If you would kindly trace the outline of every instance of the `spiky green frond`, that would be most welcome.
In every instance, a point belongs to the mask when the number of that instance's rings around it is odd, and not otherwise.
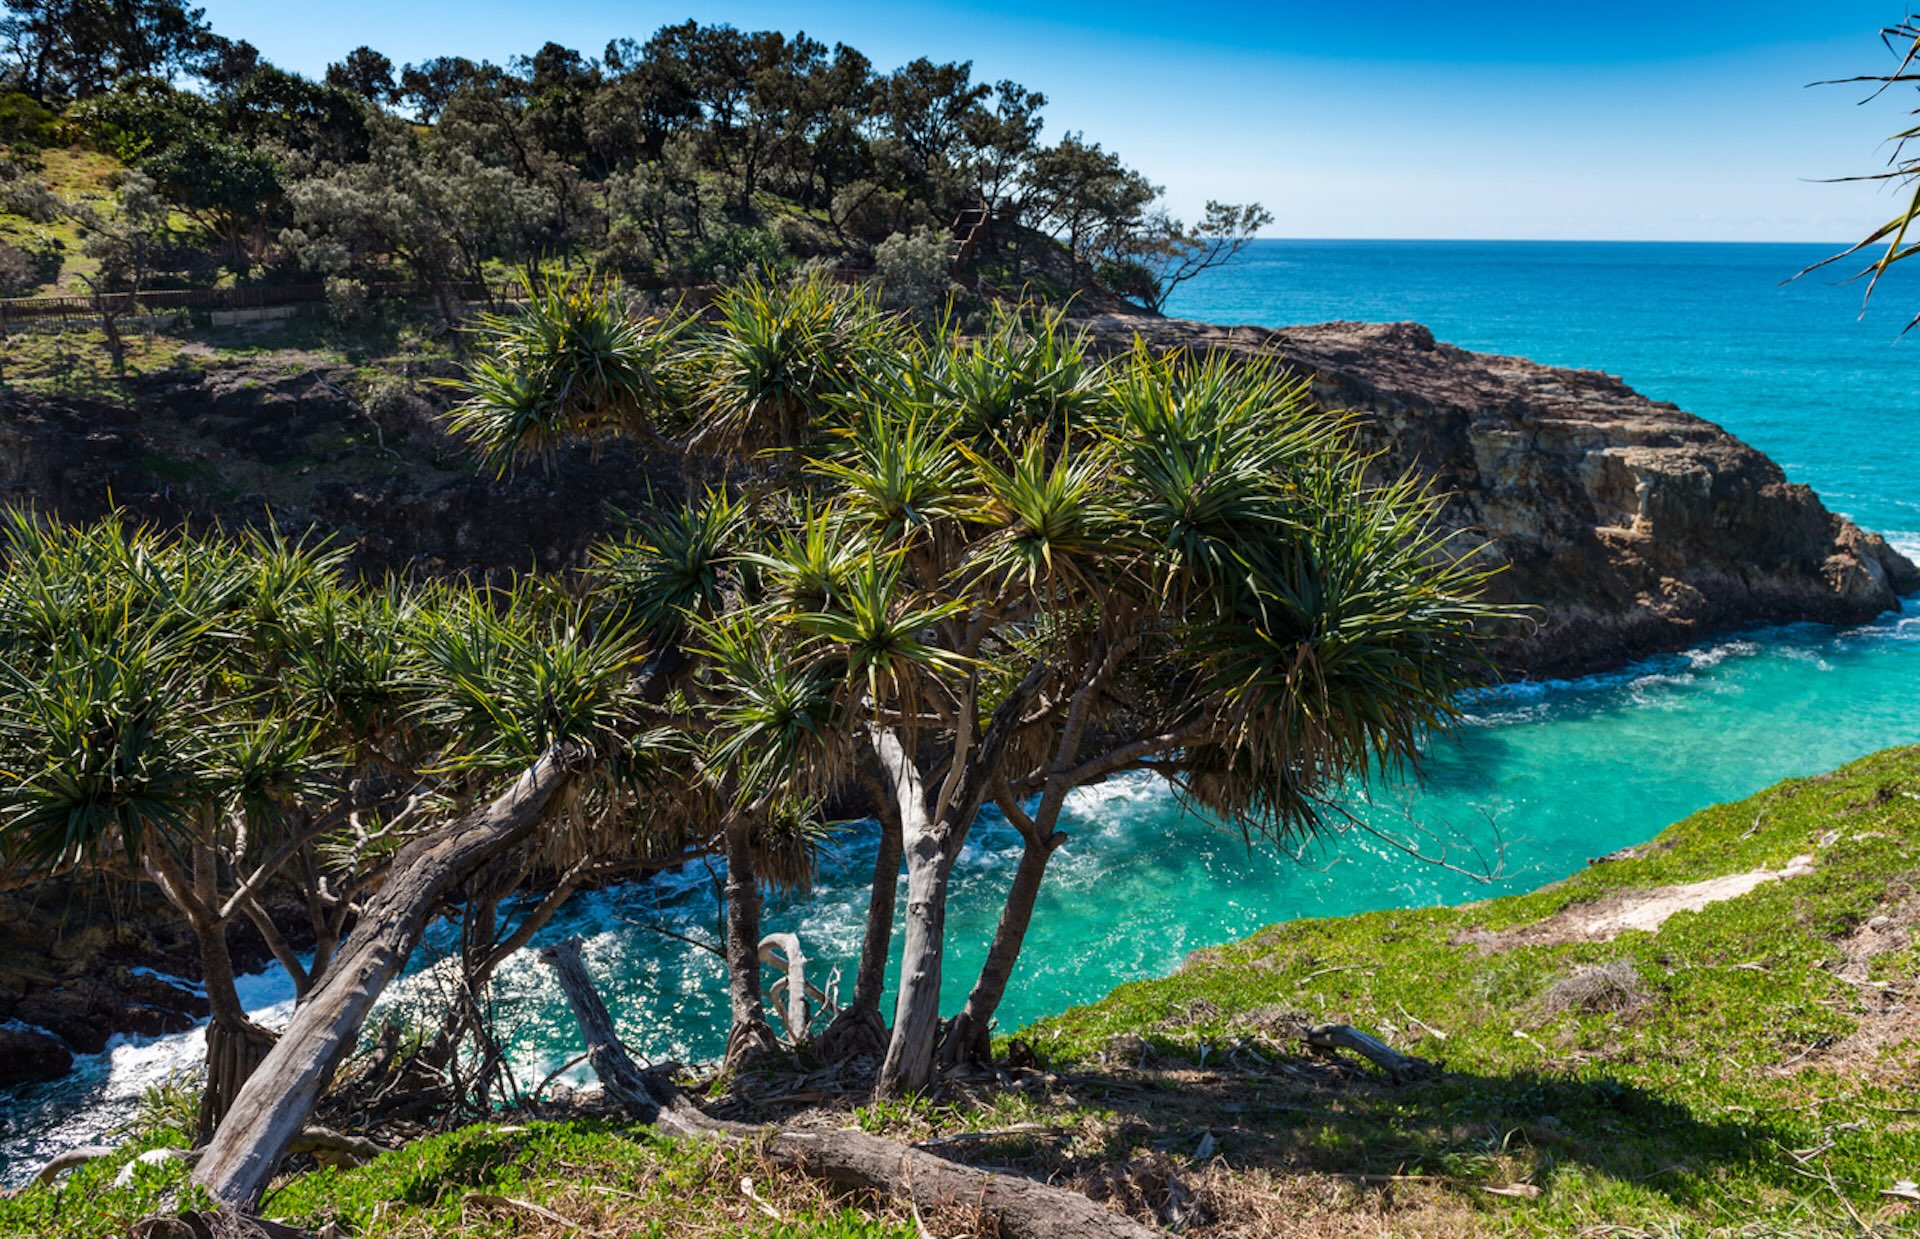
[[[619,541],[596,548],[591,572],[609,589],[611,605],[631,613],[641,626],[664,642],[677,639],[689,616],[711,616],[727,606],[727,565],[739,551],[738,545],[746,526],[746,509],[742,499],[711,491],[701,503],[658,515],[629,529]]]
[[[918,675],[952,675],[963,671],[970,660],[939,642],[934,633],[935,627],[967,612],[966,604],[955,600],[929,601],[915,593],[904,580],[901,554],[870,554],[849,577],[835,606],[819,611],[798,613],[783,617],[784,622],[798,632],[818,639],[844,669],[846,681],[865,690],[869,702],[880,706],[896,697],[913,698]]]
[[[33,668],[0,664],[6,690],[0,697],[0,835],[8,857],[53,867],[75,863],[116,844],[136,855],[148,834],[190,831],[208,800],[213,737],[184,720],[174,705],[192,690],[191,674],[176,643],[120,640],[98,643],[64,642]]]
[[[567,443],[617,434],[647,435],[678,415],[685,395],[681,338],[686,322],[631,317],[617,289],[583,274],[525,281],[526,303],[510,311],[482,316],[474,329],[476,358],[455,385],[464,395],[449,416],[449,425],[501,474],[519,462],[544,458]]]
[[[632,674],[644,651],[636,625],[622,617],[597,622],[582,604],[556,599],[535,586],[521,586],[499,601],[458,593],[419,616],[415,637],[427,689],[418,713],[426,723],[456,739],[448,758],[451,768],[518,772],[562,740],[576,739],[596,748],[612,745],[628,717]]]
[[[1369,490],[1355,462],[1326,472],[1305,487],[1315,499],[1304,535],[1275,545],[1257,556],[1230,609],[1195,623],[1185,641],[1200,671],[1198,686],[1226,724],[1189,761],[1188,787],[1199,801],[1222,813],[1278,831],[1318,826],[1325,804],[1352,781],[1386,776],[1415,761],[1430,734],[1457,719],[1461,692],[1484,681],[1488,669],[1475,632],[1504,611],[1478,599],[1485,572],[1450,551],[1431,497],[1407,482]]]
[[[716,298],[714,326],[697,339],[693,360],[698,373],[698,424],[694,441],[702,450],[735,453],[798,447],[813,438],[815,422],[829,414],[835,399],[856,390],[902,341],[901,328],[879,311],[866,291],[842,287],[816,271],[786,284],[767,276],[729,286]]]
[[[1051,454],[1045,439],[1036,432],[1017,451],[1003,452],[1004,466],[967,448],[967,456],[987,500],[978,519],[988,531],[969,548],[962,571],[997,593],[1013,588],[1034,592],[1060,590],[1084,599],[1108,582],[1096,579],[1100,565],[1129,558],[1127,529],[1113,504],[1109,485],[1113,459],[1107,445],[1094,440]]]

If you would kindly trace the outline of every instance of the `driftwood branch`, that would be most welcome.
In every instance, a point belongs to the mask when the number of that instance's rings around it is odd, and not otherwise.
[[[1432,1074],[1436,1069],[1434,1064],[1422,1059],[1402,1054],[1374,1037],[1345,1024],[1320,1024],[1306,1030],[1306,1039],[1309,1045],[1323,1049],[1343,1048],[1358,1054],[1372,1062],[1397,1080],[1413,1079]]]
[[[605,1006],[589,979],[575,943],[568,941],[542,951],[542,961],[554,968],[586,1039],[588,1056],[608,1095],[637,1121],[654,1124],[666,1132],[731,1142],[756,1141],[767,1160],[848,1187],[872,1191],[909,1201],[916,1210],[943,1205],[979,1206],[998,1217],[999,1233],[1009,1239],[1153,1239],[1167,1233],[1107,1209],[1072,1190],[962,1165],[923,1150],[856,1130],[791,1132],[717,1121],[700,1111],[661,1074],[640,1069],[617,1038]]]

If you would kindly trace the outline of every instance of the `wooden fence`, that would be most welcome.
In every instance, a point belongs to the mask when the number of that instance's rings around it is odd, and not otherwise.
[[[160,315],[189,310],[227,311],[317,303],[326,301],[325,284],[292,284],[208,289],[175,289],[81,295],[46,296],[0,299],[0,331],[14,324],[50,320],[98,320],[107,314]],[[517,286],[491,288],[476,284],[460,284],[450,290],[457,299],[472,301],[511,299],[519,292]],[[369,297],[393,297],[415,300],[433,296],[433,290],[412,286],[371,285],[367,289]]]
[[[96,323],[107,315],[153,318],[196,309],[215,312],[324,303],[327,286],[315,283],[203,289],[174,289],[98,294],[0,298],[0,334],[15,326],[49,326],[73,322]],[[493,304],[524,299],[525,292],[520,284],[486,285],[465,281],[439,290],[427,286],[373,283],[366,286],[368,299],[430,300],[444,293],[456,302]],[[841,283],[856,284],[872,278],[872,270],[841,267],[830,271],[830,277]],[[624,280],[630,290],[660,293],[674,290],[667,281]],[[690,286],[680,290],[696,294],[703,290]]]

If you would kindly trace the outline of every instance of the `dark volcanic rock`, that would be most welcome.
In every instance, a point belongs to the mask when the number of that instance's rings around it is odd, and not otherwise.
[[[0,1026],[12,1022],[37,1029],[73,1053],[99,1053],[114,1034],[157,1035],[187,1030],[208,1014],[208,1003],[198,984],[199,945],[179,914],[147,883],[131,883],[114,890],[85,879],[58,878],[0,892]],[[244,973],[265,966],[271,957],[264,941],[250,922],[231,926],[227,945],[237,967]],[[298,950],[311,945],[304,920],[277,906],[273,913]]]
[[[1775,462],[1712,424],[1664,402],[1649,401],[1609,374],[1546,367],[1523,359],[1474,353],[1439,343],[1419,324],[1332,323],[1271,331],[1110,314],[1087,321],[1097,338],[1117,345],[1138,335],[1154,348],[1217,348],[1253,355],[1277,355],[1314,378],[1315,395],[1327,407],[1353,410],[1384,477],[1409,471],[1432,478],[1446,500],[1444,520],[1502,570],[1489,586],[1495,598],[1532,607],[1538,620],[1503,637],[1497,657],[1508,675],[1540,677],[1581,673],[1696,642],[1712,633],[1769,622],[1859,623],[1900,605],[1899,595],[1920,590],[1920,571],[1879,537],[1828,511],[1810,488],[1788,482]]]
[[[620,443],[564,450],[550,462],[501,479],[481,472],[470,453],[444,433],[436,415],[446,401],[430,382],[394,383],[404,393],[371,401],[353,369],[306,353],[281,352],[138,377],[130,385],[131,404],[15,393],[0,412],[0,503],[27,504],[78,522],[118,509],[155,524],[236,529],[273,523],[286,532],[317,530],[334,535],[351,551],[353,567],[369,576],[473,574],[484,577],[572,567],[628,513],[679,496],[679,470],[655,468],[640,448]]]
[[[0,1022],[0,1089],[10,1088],[23,1084],[59,1078],[72,1068],[72,1056],[66,1045],[57,1037],[45,1031],[17,1022]]]

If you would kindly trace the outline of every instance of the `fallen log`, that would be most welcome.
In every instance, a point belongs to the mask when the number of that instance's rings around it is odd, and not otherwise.
[[[1422,1059],[1402,1054],[1369,1034],[1344,1024],[1320,1024],[1306,1030],[1306,1039],[1309,1045],[1323,1049],[1343,1048],[1358,1054],[1372,1062],[1397,1080],[1413,1079],[1432,1074],[1436,1069],[1434,1064]]]
[[[572,779],[586,755],[581,746],[565,742],[548,751],[501,796],[406,844],[394,858],[383,886],[365,903],[353,932],[277,1042],[241,1088],[195,1170],[194,1178],[220,1205],[244,1214],[256,1205],[275,1168],[355,1042],[375,1002],[409,957],[441,897],[487,860],[531,836],[549,804]]]
[[[754,1141],[766,1160],[839,1184],[909,1201],[917,1210],[941,1206],[977,1206],[996,1216],[1004,1239],[1154,1239],[1167,1233],[1105,1208],[1076,1191],[959,1164],[918,1148],[855,1130],[789,1131],[721,1121],[705,1115],[660,1073],[640,1069],[620,1042],[608,1013],[581,960],[576,939],[543,949],[540,959],[554,969],[586,1040],[588,1059],[600,1077],[607,1095],[635,1119],[673,1134],[736,1142]]]

